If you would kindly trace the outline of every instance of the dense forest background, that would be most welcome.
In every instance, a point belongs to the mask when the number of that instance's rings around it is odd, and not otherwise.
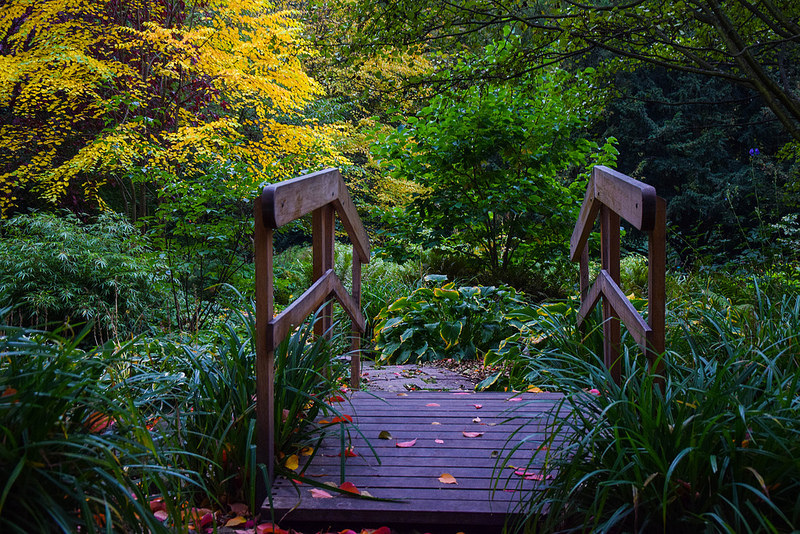
[[[606,532],[661,531],[790,532],[800,527],[800,126],[800,4],[795,0],[462,0],[13,0],[0,6],[0,530],[12,532],[185,532],[251,523],[260,506],[255,488],[271,467],[256,459],[253,204],[263,186],[328,167],[339,167],[372,240],[373,256],[363,270],[362,308],[367,321],[362,354],[380,364],[439,360],[472,365],[482,373],[478,389],[563,392],[566,406],[546,416],[556,430],[533,454],[549,489],[528,494],[519,527]],[[568,260],[568,243],[592,167],[599,163],[650,184],[667,200],[666,351],[652,367],[626,334],[618,362],[626,380],[617,385],[604,362],[600,319],[590,316],[588,331],[577,330],[577,268]],[[312,324],[299,325],[275,351],[275,471],[293,480],[304,476],[297,468],[327,432],[338,432],[342,462],[362,452],[345,447],[353,422],[340,403],[347,394],[349,325],[337,307],[329,337],[314,337]],[[275,232],[275,306],[279,312],[311,285],[310,221],[301,219]],[[646,237],[624,226],[621,288],[638,310],[646,309],[648,274]],[[352,254],[341,231],[336,246],[336,272],[349,289]],[[258,532],[287,532],[269,524]]]
[[[604,163],[654,186],[668,201],[670,260],[675,269],[763,269],[796,264],[798,191],[798,48],[796,7],[790,2],[690,2],[667,6],[654,3],[469,2],[458,5],[409,1],[381,4],[351,0],[303,3],[140,1],[60,2],[17,2],[2,9],[0,52],[0,204],[3,220],[5,306],[29,301],[21,322],[54,317],[47,310],[81,293],[33,289],[43,273],[24,265],[26,232],[39,232],[25,214],[57,214],[58,225],[91,223],[99,214],[119,213],[120,238],[142,240],[148,270],[172,301],[171,320],[195,330],[210,311],[221,284],[233,283],[245,295],[251,291],[250,205],[260,186],[327,166],[340,166],[382,256],[399,262],[425,254],[435,271],[487,283],[509,283],[538,297],[570,294],[575,278],[564,251],[589,168]],[[308,224],[293,224],[279,236],[279,249],[308,239]],[[625,236],[629,252],[643,251],[642,237],[629,230]],[[97,316],[96,305],[82,304],[78,316]],[[792,278],[796,267],[777,267]]]

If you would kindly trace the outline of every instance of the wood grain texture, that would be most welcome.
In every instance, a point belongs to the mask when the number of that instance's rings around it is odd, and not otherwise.
[[[348,442],[357,456],[341,458],[339,425],[333,425],[309,463],[300,467],[310,480],[338,485],[347,480],[377,498],[397,499],[403,502],[377,502],[334,493],[331,499],[313,499],[309,484],[295,485],[290,480],[278,479],[273,486],[274,512],[290,526],[294,522],[402,524],[417,526],[436,525],[468,526],[472,525],[501,526],[520,511],[519,505],[534,491],[542,488],[547,481],[526,480],[517,473],[520,469],[538,472],[543,456],[542,445],[547,436],[547,413],[560,403],[562,395],[553,393],[523,394],[517,402],[511,393],[410,392],[406,394],[357,392],[336,409],[352,416],[354,425],[350,424]],[[444,484],[438,479],[444,472],[454,476],[458,484]],[[412,447],[397,447],[397,442],[416,440]],[[383,431],[390,433],[392,439],[379,439]],[[465,432],[481,433],[480,437],[465,437]],[[345,477],[341,479],[341,466],[344,461]],[[262,513],[270,513],[266,501]]]

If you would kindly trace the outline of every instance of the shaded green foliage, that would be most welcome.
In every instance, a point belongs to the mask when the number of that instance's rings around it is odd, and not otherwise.
[[[162,300],[163,268],[151,258],[147,241],[140,237],[136,229],[119,214],[105,213],[85,223],[69,212],[20,215],[0,221],[0,306],[13,309],[5,313],[7,320],[19,325],[41,328],[93,322],[95,340],[122,337],[141,331],[162,314],[157,307]]]
[[[668,200],[668,220],[672,228],[671,242],[685,260],[707,262],[706,257],[721,263],[720,253],[728,258],[742,257],[757,262],[785,253],[773,243],[776,232],[771,226],[787,214],[797,209],[796,187],[797,167],[777,156],[789,138],[765,110],[762,102],[748,91],[734,84],[690,74],[641,67],[630,72],[616,74],[614,85],[620,89],[619,97],[609,102],[608,113],[601,126],[605,135],[614,135],[620,140],[618,162],[619,169],[654,186],[660,195]]]
[[[380,352],[379,360],[399,364],[450,358],[457,360],[479,358],[513,332],[510,316],[514,309],[525,305],[512,288],[508,287],[463,286],[457,287],[452,283],[441,286],[422,287],[405,297],[400,298],[381,311],[376,319],[375,334],[375,349]],[[440,283],[444,276],[428,276],[427,280]]]

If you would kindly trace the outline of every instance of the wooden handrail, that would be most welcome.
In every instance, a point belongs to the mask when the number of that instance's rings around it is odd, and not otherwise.
[[[578,326],[583,327],[586,319],[601,298],[603,302],[604,363],[608,366],[615,381],[620,383],[620,319],[628,329],[651,363],[665,351],[665,251],[666,245],[665,222],[666,202],[657,196],[654,188],[609,168],[597,165],[593,170],[570,242],[570,259],[580,262],[580,280],[581,304],[578,314]],[[648,232],[648,321],[644,320],[620,289],[620,216],[637,229]],[[601,223],[601,270],[593,285],[589,286],[589,270],[588,239],[599,216]]]
[[[351,386],[357,388],[360,384],[360,335],[365,331],[366,322],[361,309],[361,264],[369,262],[370,252],[369,239],[348,192],[346,185],[337,169],[328,169],[265,187],[255,205],[256,328],[257,444],[257,462],[266,464],[271,481],[274,473],[275,435],[274,400],[274,351],[286,336],[324,303],[334,297],[339,302],[352,321],[351,364]],[[278,315],[274,316],[273,242],[273,230],[312,212],[313,285]],[[338,213],[353,246],[352,273],[352,295],[347,292],[334,270],[335,213]],[[332,309],[329,303],[324,309],[314,327],[317,335],[328,335],[331,324]]]

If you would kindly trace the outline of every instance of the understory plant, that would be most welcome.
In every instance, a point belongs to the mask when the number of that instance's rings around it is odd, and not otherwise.
[[[703,309],[669,336],[686,340],[679,352],[669,351],[663,356],[663,374],[655,374],[639,351],[627,339],[621,357],[622,383],[617,386],[596,351],[573,352],[551,345],[549,350],[532,350],[522,355],[541,386],[564,392],[564,400],[549,413],[544,443],[535,453],[528,468],[537,469],[548,486],[532,493],[522,507],[527,532],[787,532],[800,527],[800,335],[796,326],[800,321],[800,297],[791,295],[773,304],[762,294],[758,320],[745,329],[715,309]]]
[[[148,495],[152,492],[171,494],[182,484],[202,489],[201,478],[170,465],[163,454],[157,452],[157,441],[147,429],[148,421],[138,409],[134,400],[127,397],[115,369],[125,358],[127,348],[106,347],[87,352],[77,347],[81,336],[70,341],[60,336],[5,325],[0,330],[0,474],[0,530],[4,532],[121,532],[169,532],[151,513]],[[177,515],[177,508],[170,503],[170,510]]]
[[[161,300],[162,269],[150,253],[146,242],[124,217],[113,213],[103,213],[86,223],[70,212],[24,214],[0,221],[0,307],[9,307],[4,320],[11,324],[42,329],[93,323],[92,334],[86,341],[101,343],[109,338],[122,337],[141,332],[158,319],[157,305]]]
[[[375,330],[375,349],[380,352],[379,360],[400,364],[410,361],[414,362],[450,358],[458,360],[478,358],[493,348],[515,331],[509,314],[525,305],[513,288],[488,286],[456,286],[453,282],[439,286],[419,288],[409,295],[399,298],[379,313]],[[434,283],[443,281],[444,276],[429,275],[426,280]]]
[[[245,503],[252,512],[257,510],[255,482],[267,471],[256,463],[254,309],[219,320],[216,330],[181,339],[137,338],[121,346],[108,345],[94,349],[80,349],[81,337],[72,338],[0,324],[0,532],[183,532],[197,527],[199,509],[211,521],[211,510],[227,510],[226,503]],[[313,319],[293,332],[275,351],[275,415],[277,423],[276,447],[282,458],[314,441],[322,431],[353,431],[354,426],[330,428],[313,422],[317,414],[342,414],[332,403],[338,401],[344,366],[331,356],[330,342],[323,338],[312,339]],[[150,504],[157,503],[167,515],[155,519]]]

